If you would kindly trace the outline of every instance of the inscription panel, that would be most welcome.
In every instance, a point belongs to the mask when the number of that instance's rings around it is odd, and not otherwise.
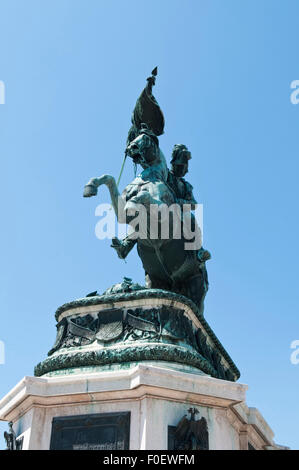
[[[50,450],[128,450],[130,437],[130,412],[112,413],[94,414],[75,416],[68,416],[53,418]]]

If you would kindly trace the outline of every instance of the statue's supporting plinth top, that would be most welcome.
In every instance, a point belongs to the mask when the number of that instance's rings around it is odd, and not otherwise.
[[[140,289],[130,292],[121,292],[83,298],[63,305],[56,311],[57,327],[57,338],[48,358],[35,367],[35,376],[71,373],[112,368],[122,368],[132,364],[146,361],[163,362],[175,368],[181,367],[181,370],[200,371],[213,377],[236,382],[240,375],[237,368],[193,302],[184,296],[157,289]]]

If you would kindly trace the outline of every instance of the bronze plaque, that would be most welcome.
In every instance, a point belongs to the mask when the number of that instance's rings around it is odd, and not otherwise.
[[[78,416],[68,416],[53,418],[50,450],[129,450],[130,428],[130,412],[120,412],[116,413],[110,413],[82,415]]]

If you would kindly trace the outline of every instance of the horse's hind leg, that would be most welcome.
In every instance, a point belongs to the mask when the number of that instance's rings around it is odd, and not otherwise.
[[[205,277],[204,273],[200,273],[191,277],[184,281],[184,287],[185,295],[191,299],[198,307],[201,315],[203,315],[204,309],[204,301],[208,288],[208,283]]]
[[[159,279],[155,279],[154,277],[150,277],[150,275],[149,274],[145,272],[145,282],[146,288],[153,289],[161,289],[171,291],[171,285],[165,281],[163,281]]]

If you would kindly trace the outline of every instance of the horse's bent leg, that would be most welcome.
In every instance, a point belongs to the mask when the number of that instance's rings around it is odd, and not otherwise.
[[[120,195],[114,178],[110,175],[104,175],[97,178],[93,178],[85,185],[83,195],[85,197],[91,197],[97,195],[98,187],[102,185],[106,185],[109,190],[111,198],[111,202],[117,218],[120,223],[126,223],[124,209],[125,204]]]
[[[111,201],[117,219],[119,223],[126,223],[125,202],[121,196],[120,195],[115,180],[112,176],[105,185],[106,184],[108,188],[110,193]]]
[[[130,239],[130,235],[125,238],[126,239],[120,240],[117,237],[113,237],[111,247],[115,249],[117,253],[119,258],[124,259],[126,258],[129,253],[133,248],[137,242],[137,240],[135,239]]]
[[[89,197],[97,195],[97,188],[103,184],[107,185],[109,184],[111,179],[115,180],[112,176],[108,175],[103,175],[103,176],[96,178],[91,178],[89,182],[85,185],[84,190],[83,197]]]
[[[186,291],[186,296],[191,298],[196,305],[198,306],[200,314],[203,315],[204,309],[204,301],[206,294],[208,290],[208,283],[205,275],[206,273],[205,266],[202,270],[202,272],[184,281],[184,287]]]
[[[97,194],[97,187],[99,187],[95,184],[95,180],[96,182],[97,178],[92,178],[84,187],[83,197],[89,197],[96,196]]]

